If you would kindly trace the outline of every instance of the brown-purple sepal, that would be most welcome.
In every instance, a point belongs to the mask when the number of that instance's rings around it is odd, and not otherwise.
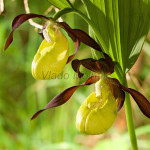
[[[99,76],[91,76],[91,77],[87,79],[87,81],[80,85],[71,87],[65,90],[56,96],[46,105],[44,109],[40,110],[33,115],[31,119],[32,120],[36,118],[39,114],[45,110],[50,108],[59,106],[67,102],[71,97],[76,90],[80,87],[86,85],[90,85],[97,82],[100,78]]]
[[[107,61],[107,62],[110,66],[110,72],[112,72],[113,74],[114,70],[114,63],[109,55],[103,52],[103,54],[105,58]]]
[[[67,23],[63,22],[57,22],[57,24],[61,26],[68,34],[70,37],[74,42],[74,43],[78,40],[83,43],[98,51],[103,53],[106,59],[111,66],[112,69],[114,69],[114,64],[111,58],[105,53],[104,53],[97,42],[85,32],[79,29],[72,29]],[[77,51],[75,51],[74,55],[71,55],[74,57]],[[73,59],[72,57],[71,61]],[[76,45],[75,48],[76,50]]]
[[[101,74],[99,73],[104,73],[109,75],[110,74],[114,72],[113,68],[112,67],[106,59],[102,58],[98,60],[92,59],[93,58],[90,58],[81,60],[76,59],[72,61],[72,67],[75,72],[78,73],[78,77],[81,78],[83,76],[83,72],[82,74],[79,69],[82,64],[85,68],[86,68],[92,71]]]
[[[77,38],[75,41],[74,39],[74,44],[75,50],[74,54],[69,56],[67,62],[68,64],[71,60],[72,62],[72,60],[75,56],[78,50],[79,50],[80,44],[80,42]]]
[[[120,110],[122,107],[124,103],[125,99],[125,93],[122,89],[120,84],[119,81],[114,78],[108,78],[107,80],[109,85],[114,97],[115,97],[117,104],[117,111],[121,111]]]
[[[58,22],[59,25],[63,27],[66,32],[67,32],[70,37],[72,37],[72,36],[77,39],[81,42],[93,48],[94,49],[99,51],[102,52],[102,50],[96,41],[92,38],[85,32],[79,29],[71,29],[69,25],[67,23],[63,22]]]
[[[74,43],[75,51],[73,55],[70,55],[67,61],[67,65],[71,60],[72,62],[72,60],[75,56],[78,50],[79,50],[80,44],[80,39],[74,34],[72,33],[74,33],[73,30],[75,29],[71,29],[69,25],[67,23],[63,22],[56,22],[56,24],[57,24],[63,28],[67,33],[71,39],[72,39]]]
[[[150,103],[142,94],[135,90],[130,88],[126,88],[125,86],[121,85],[122,89],[127,92],[130,93],[133,98],[139,107],[140,109],[143,113],[143,114],[149,118],[150,118]]]
[[[49,18],[42,15],[30,13],[28,14],[23,14],[19,15],[16,17],[14,19],[12,23],[12,29],[11,33],[10,33],[8,38],[7,39],[6,43],[5,44],[4,50],[6,50],[12,42],[13,40],[13,33],[16,28],[17,28],[23,23],[29,19],[34,18],[48,19]]]

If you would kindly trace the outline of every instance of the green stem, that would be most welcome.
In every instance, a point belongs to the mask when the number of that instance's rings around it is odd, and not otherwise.
[[[65,14],[69,13],[74,12],[74,9],[72,8],[65,8],[61,10],[54,14],[53,19],[56,20],[60,17],[64,15]]]
[[[128,129],[129,134],[131,143],[132,150],[138,150],[137,141],[135,131],[133,120],[133,118],[130,99],[129,93],[126,93],[125,98],[125,104],[126,118]],[[127,82],[126,77],[124,77],[124,81],[122,81],[122,85],[123,83],[127,88]]]
[[[56,20],[60,17],[68,13],[72,13],[70,12],[75,13],[76,13],[82,17],[92,28],[93,29],[95,30],[93,31],[97,31],[96,30],[93,24],[89,18],[84,14],[82,12],[75,8],[65,8],[61,10],[56,13],[53,17],[54,20]],[[98,33],[98,32],[94,32],[97,33]]]

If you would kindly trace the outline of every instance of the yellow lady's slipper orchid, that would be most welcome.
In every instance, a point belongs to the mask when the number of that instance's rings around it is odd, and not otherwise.
[[[66,38],[57,26],[53,23],[49,23],[49,25],[43,30],[43,34],[45,39],[42,42],[33,60],[32,65],[32,74],[35,79],[46,80],[50,79],[54,76],[57,77],[62,71],[66,63],[69,56],[69,48],[68,41]]]
[[[101,78],[95,85],[95,92],[92,92],[84,102],[83,102],[78,111],[76,119],[76,126],[79,131],[82,132],[89,134],[101,134],[107,131],[112,125],[117,115],[117,106],[116,101],[113,95],[107,82],[107,78]]]
[[[99,134],[103,133],[109,129],[112,125],[117,115],[117,111],[121,109],[124,103],[125,97],[125,92],[129,92],[143,113],[146,117],[150,118],[150,102],[140,93],[134,89],[128,88],[123,85],[116,79],[107,77],[107,75],[114,73],[114,62],[108,54],[104,53],[98,43],[93,39],[89,35],[83,31],[79,29],[72,29],[69,25],[64,22],[56,22],[51,18],[42,15],[30,13],[28,14],[23,14],[16,16],[12,23],[12,30],[7,39],[4,49],[5,51],[13,41],[13,34],[16,29],[23,23],[29,19],[34,18],[38,18],[45,19],[51,21],[43,31],[44,39],[40,46],[38,51],[33,60],[32,65],[32,73],[35,79],[50,79],[59,75],[62,71],[66,63],[70,62],[74,57],[78,50],[81,42],[102,53],[105,58],[101,58],[97,60],[90,58],[80,60],[76,59],[77,60],[72,61],[72,66],[73,70],[77,73],[80,79],[83,75],[79,69],[81,65],[88,69],[102,75],[100,76],[92,76],[80,85],[70,87],[66,89],[53,98],[44,108],[38,111],[32,116],[31,120],[32,120],[45,110],[55,107],[59,106],[67,102],[78,88],[86,85],[90,85],[95,83],[95,92],[91,93],[88,98],[84,101],[79,109],[77,114],[76,125],[79,131],[89,134]],[[60,31],[58,26],[62,27],[68,34],[73,41],[75,46],[75,53],[68,58],[69,52],[68,47],[68,42],[64,35]],[[44,24],[43,27],[44,28],[46,24]]]

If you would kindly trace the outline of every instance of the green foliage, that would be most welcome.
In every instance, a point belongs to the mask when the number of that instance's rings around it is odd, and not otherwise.
[[[70,7],[69,2],[68,4],[67,0],[48,0],[51,4],[60,9],[67,8],[65,7]]]
[[[149,16],[150,14],[150,0],[135,0],[131,2],[124,0],[120,1],[116,0],[82,0],[88,15],[88,17],[81,12],[78,8],[76,8],[71,4],[67,3],[67,1],[49,1],[61,10],[55,17],[59,17],[65,13],[74,12],[81,16],[89,25],[90,33],[101,46],[103,50],[111,56],[113,60],[118,62],[124,74],[129,71],[136,61],[141,51],[144,42],[149,30],[150,26]],[[93,56],[97,59],[102,57],[100,53],[93,51]],[[68,8],[70,4],[72,8]]]
[[[96,147],[92,149],[94,150],[98,150],[100,149],[104,150],[108,150],[110,149],[110,145],[111,145],[111,149],[120,150],[120,149],[122,150],[126,150],[130,149],[130,145],[125,143],[129,143],[129,139],[130,140],[128,136],[128,133],[124,133],[121,137],[118,138],[118,137],[115,138],[111,140],[111,141],[107,139],[103,140],[98,144],[96,145],[98,146],[94,146]],[[149,149],[149,141],[141,140],[140,137],[142,135],[146,133],[146,134],[150,135],[150,129],[149,131],[150,125],[146,125],[148,126],[141,127],[137,129],[136,130],[136,134],[139,138],[138,141],[138,145],[140,150],[144,149],[147,150]]]
[[[136,0],[132,1],[128,0],[121,0],[123,1],[115,0],[82,0],[83,1],[85,6],[88,13],[88,15],[99,33],[98,35],[96,31],[93,33],[96,38],[100,43],[104,51],[108,53],[115,61],[119,62],[120,65],[123,71],[126,72],[133,66],[138,57],[140,53],[145,39],[149,30],[150,24],[149,20],[150,10],[150,1],[148,0]],[[99,54],[95,54],[98,55],[99,57]]]

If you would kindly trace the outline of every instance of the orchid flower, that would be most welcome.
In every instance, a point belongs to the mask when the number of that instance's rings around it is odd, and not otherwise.
[[[22,14],[14,18],[12,25],[12,31],[9,36],[6,42],[4,50],[6,50],[12,42],[13,40],[13,34],[14,30],[20,26],[23,23],[29,19],[34,18],[40,18],[46,20],[40,33],[41,35],[42,33],[43,40],[35,56],[34,57],[32,64],[32,74],[35,79],[44,80],[52,79],[51,78],[48,73],[51,72],[52,75],[53,73],[57,76],[62,72],[66,64],[70,62],[73,59],[77,52],[79,48],[80,44],[80,42],[82,42],[94,48],[99,51],[101,51],[101,49],[97,43],[87,34],[83,31],[79,29],[71,29],[67,23],[63,22],[57,22],[51,18],[46,17],[46,16],[35,14]],[[64,35],[61,31],[60,28],[62,28],[68,33],[69,37],[73,40],[75,47],[75,52],[73,55],[69,56],[69,46],[67,38]]]
[[[48,71],[54,72],[58,75],[62,71],[65,65],[71,61],[73,70],[77,73],[79,78],[83,77],[84,74],[80,72],[80,67],[81,65],[93,72],[97,73],[97,75],[89,77],[83,84],[71,87],[65,90],[53,98],[45,107],[34,114],[31,119],[32,120],[38,116],[42,112],[50,108],[59,106],[67,102],[78,88],[82,86],[90,85],[95,83],[95,90],[84,100],[79,109],[77,113],[76,122],[77,129],[82,132],[89,134],[100,134],[105,132],[111,127],[115,120],[118,112],[122,107],[124,103],[125,97],[125,92],[128,92],[133,98],[143,113],[146,117],[150,118],[150,103],[142,94],[135,90],[130,88],[127,88],[123,85],[117,79],[109,77],[114,71],[114,63],[110,57],[110,56],[103,52],[97,42],[93,39],[87,34],[83,31],[78,29],[71,29],[69,25],[64,22],[55,22],[52,18],[48,18],[44,16],[35,14],[22,14],[15,18],[12,24],[12,31],[9,36],[5,46],[6,50],[13,40],[13,34],[14,30],[20,26],[23,22],[31,18],[39,17],[48,21],[43,25],[43,28],[41,32],[44,38],[36,54],[32,63],[32,73],[35,79],[51,79],[48,77],[43,78],[42,74]],[[80,60],[76,59],[72,61],[75,55],[79,48],[80,42],[82,42],[87,45],[103,54],[104,58],[97,60],[90,58]],[[74,42],[75,48],[75,52],[73,55],[69,56],[68,42],[66,38],[60,30],[60,27],[64,29],[68,34]]]
[[[81,60],[76,59],[72,61],[72,67],[75,72],[78,73],[78,77],[81,78],[84,74],[80,72],[80,67],[81,65],[90,70],[97,73],[99,75],[95,76],[91,76],[91,77],[87,79],[87,81],[80,85],[71,87],[65,90],[53,98],[45,107],[45,108],[35,113],[31,119],[32,120],[38,116],[39,114],[45,110],[50,108],[59,106],[67,102],[78,88],[82,86],[94,84],[95,82],[95,89],[81,105],[78,111],[76,119],[76,125],[78,130],[85,133],[90,134],[100,134],[105,132],[111,127],[114,122],[117,115],[117,113],[122,107],[124,103],[125,97],[125,92],[128,92],[133,98],[139,107],[140,109],[146,117],[150,118],[150,103],[142,94],[135,90],[130,88],[127,88],[123,85],[116,79],[115,78],[111,78],[107,75],[111,75],[114,71],[114,64],[110,57],[106,54],[104,53],[105,58],[102,58],[98,60],[95,60],[91,58],[89,58]]]

